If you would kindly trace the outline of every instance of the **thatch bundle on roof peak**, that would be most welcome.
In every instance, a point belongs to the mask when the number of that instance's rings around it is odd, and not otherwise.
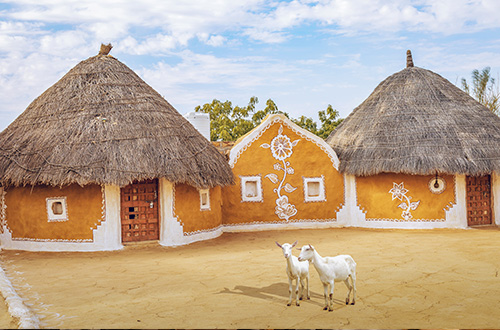
[[[413,66],[411,52],[407,52],[407,67],[382,81],[362,104],[358,106],[328,138],[327,143],[334,148],[340,159],[339,171],[360,176],[372,175],[384,172],[414,174],[433,174],[437,173],[477,175],[500,171],[500,118],[494,114],[467,94],[439,75],[431,71]]]
[[[112,47],[108,44],[101,54],[80,62],[57,82],[32,102],[24,112],[0,134],[0,185],[26,185],[45,184],[61,186],[72,183],[83,185],[92,183],[124,186],[134,181],[162,177],[177,183],[187,183],[198,188],[232,184],[233,178],[231,170],[223,156],[181,115],[159,94],[129,68],[112,56],[101,56]]]

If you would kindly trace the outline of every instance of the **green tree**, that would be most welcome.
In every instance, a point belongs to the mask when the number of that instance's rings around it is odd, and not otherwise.
[[[269,98],[266,102],[266,108],[257,111],[258,97],[251,97],[246,107],[233,106],[230,101],[222,102],[216,99],[211,102],[195,108],[195,112],[202,112],[210,114],[211,126],[211,141],[234,141],[248,132],[260,124],[265,117],[270,114],[282,113],[289,119],[289,115],[285,112],[280,111],[274,101]],[[296,124],[303,128],[308,130],[324,139],[344,120],[338,118],[339,114],[338,111],[333,109],[329,104],[326,110],[317,112],[322,126],[318,129],[318,124],[311,118],[303,116],[297,119],[290,119]]]
[[[311,118],[310,118],[303,115],[297,119],[291,119],[294,123],[303,128],[306,129],[312,133],[317,135],[318,131],[317,127],[317,123]]]
[[[321,123],[321,127],[316,134],[325,140],[330,134],[344,119],[339,117],[339,112],[332,107],[329,103],[326,110],[318,112],[319,119]]]
[[[250,98],[248,105],[245,107],[233,106],[230,101],[222,102],[216,99],[211,102],[195,108],[195,112],[202,112],[210,114],[211,126],[210,133],[212,141],[234,141],[248,132],[258,125],[269,114],[282,113],[271,99],[267,100],[266,107],[262,110],[256,110],[256,106],[259,101],[256,96]],[[287,117],[289,115],[284,113]]]
[[[476,69],[472,71],[472,85],[471,87],[463,77],[461,81],[463,90],[473,97],[480,103],[487,107],[494,113],[498,115],[499,111],[500,103],[499,105],[500,92],[499,88],[495,79],[491,76],[490,67],[485,67],[481,72]]]

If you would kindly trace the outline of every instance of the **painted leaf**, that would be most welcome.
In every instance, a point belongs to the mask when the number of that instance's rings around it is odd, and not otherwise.
[[[283,131],[283,127],[281,124],[280,127],[278,131],[278,135],[281,135]]]
[[[296,140],[292,142],[292,147],[296,146],[300,140],[300,139]]]
[[[296,188],[292,186],[288,183],[287,182],[284,186],[284,190],[288,193],[290,193],[296,190],[298,188]]]
[[[420,200],[416,202],[412,202],[410,205],[410,209],[412,210],[416,210],[419,205],[420,201]]]
[[[271,181],[271,182],[275,184],[279,182],[279,179],[277,175],[273,173],[271,173],[265,176],[266,177]]]
[[[261,147],[266,148],[270,148],[271,146],[269,144],[265,143],[260,146]]]
[[[406,202],[402,202],[402,203],[398,205],[398,207],[405,210],[406,208],[407,210],[407,206]]]

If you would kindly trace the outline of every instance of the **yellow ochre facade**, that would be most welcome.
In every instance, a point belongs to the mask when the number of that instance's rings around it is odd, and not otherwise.
[[[376,175],[356,178],[357,198],[357,206],[365,213],[367,221],[421,222],[444,222],[446,218],[446,211],[450,210],[457,202],[455,194],[455,177],[450,175],[438,176],[429,176],[386,173]]]
[[[4,190],[4,216],[3,223],[9,231],[13,240],[44,241],[72,241],[79,242],[93,240],[93,230],[99,226],[103,218],[103,194],[100,185],[89,185],[82,187],[76,184],[72,184],[61,188],[42,185],[21,187],[11,187]]]
[[[230,164],[236,179],[235,185],[223,187],[223,224],[227,226],[267,224],[283,224],[309,222],[336,222],[337,212],[342,208],[344,201],[344,177],[337,171],[338,159],[333,150],[320,138],[294,124],[286,117],[278,114],[266,117],[260,125],[236,142],[230,153]]]

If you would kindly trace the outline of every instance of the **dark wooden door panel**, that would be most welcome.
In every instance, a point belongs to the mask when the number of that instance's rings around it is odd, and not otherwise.
[[[141,182],[132,184],[125,187],[121,188],[121,213],[122,241],[127,242],[151,240],[155,240],[159,239],[158,201],[158,180],[148,180]]]

